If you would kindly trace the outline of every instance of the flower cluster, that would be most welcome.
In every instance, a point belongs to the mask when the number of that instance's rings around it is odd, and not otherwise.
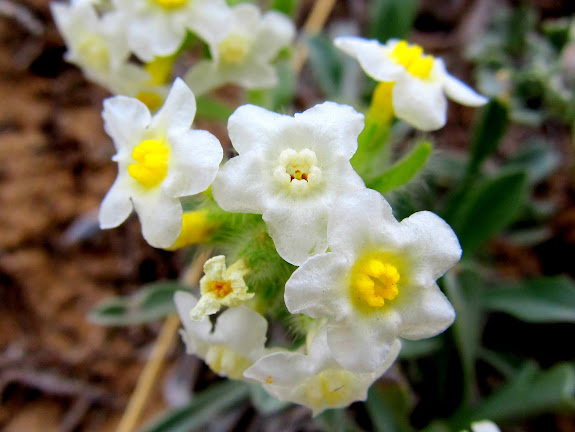
[[[445,220],[425,210],[398,222],[389,204],[379,192],[369,189],[349,161],[358,150],[358,138],[365,126],[364,115],[348,106],[326,101],[294,116],[275,113],[254,105],[242,105],[229,117],[228,132],[237,155],[220,166],[224,152],[218,140],[208,132],[191,129],[197,107],[193,91],[202,93],[224,82],[236,82],[246,87],[274,85],[276,77],[269,63],[293,37],[293,26],[281,15],[271,11],[263,15],[253,5],[243,4],[230,9],[220,0],[113,0],[113,10],[98,16],[91,1],[76,1],[70,6],[52,6],[66,37],[70,37],[69,60],[98,69],[97,78],[104,81],[131,65],[126,60],[131,52],[150,65],[159,59],[174,55],[191,32],[207,41],[212,59],[200,61],[185,77],[192,90],[178,78],[158,112],[153,117],[146,105],[135,97],[117,96],[105,101],[103,114],[106,131],[114,139],[119,175],[100,207],[101,228],[118,227],[135,209],[145,238],[151,245],[171,250],[204,239],[229,226],[236,231],[228,243],[236,243],[205,263],[199,298],[188,292],[178,292],[174,299],[184,327],[181,334],[189,352],[199,356],[221,376],[258,382],[277,399],[303,404],[317,414],[328,408],[344,407],[357,400],[365,400],[369,386],[391,366],[399,354],[402,338],[414,340],[436,336],[452,324],[456,312],[435,281],[460,260],[462,251],[456,236]],[[384,46],[358,38],[339,38],[335,44],[358,59],[369,75],[388,84],[395,115],[424,130],[436,129],[445,122],[445,94],[467,105],[481,105],[485,99],[447,73],[441,60],[423,54],[419,47],[395,40]],[[277,348],[274,338],[267,342],[268,319],[282,309],[285,323],[296,322],[301,344]],[[201,205],[184,214],[181,199],[208,190]],[[233,219],[229,214],[258,214],[254,229],[244,227],[245,219]],[[268,276],[278,259],[289,273],[285,278]]]
[[[112,0],[110,4],[97,0],[72,0],[70,4],[55,2],[51,6],[56,23],[68,47],[67,60],[81,68],[88,78],[107,88],[113,93],[136,97],[154,109],[160,106],[167,92],[169,78],[177,60],[193,48],[194,44],[203,43],[209,47],[210,60],[197,59],[184,78],[196,95],[203,93],[227,83],[234,83],[249,89],[274,87],[278,79],[275,69],[271,64],[281,50],[290,45],[295,33],[293,23],[282,14],[272,11],[262,14],[254,4],[240,4],[234,7],[228,6],[225,0]]]

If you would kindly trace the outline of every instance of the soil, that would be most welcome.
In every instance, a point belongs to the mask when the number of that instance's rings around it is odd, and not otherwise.
[[[95,303],[110,296],[129,293],[145,282],[177,277],[180,266],[179,255],[152,249],[142,238],[137,220],[133,218],[116,230],[99,231],[96,216],[100,202],[115,179],[117,167],[110,160],[114,147],[103,130],[100,112],[106,91],[87,82],[79,71],[62,60],[65,48],[51,20],[48,3],[42,0],[4,1],[0,2],[0,308],[0,428],[8,432],[73,431],[107,431],[115,428],[159,329],[159,323],[127,328],[106,328],[89,323],[85,317]],[[553,248],[559,247],[564,257],[563,265],[541,257],[546,250],[544,245],[540,251],[518,249],[504,243],[494,245],[499,254],[502,271],[514,277],[536,274],[574,272],[570,263],[575,255],[575,214],[573,180],[567,176],[571,167],[566,163],[550,183],[548,192],[562,208],[554,222]],[[461,39],[453,42],[454,36],[463,34],[455,23],[463,21],[473,1],[429,1],[423,3],[415,37],[428,49],[439,51],[460,66],[452,72],[465,75],[470,69],[460,58]],[[441,147],[464,148],[467,144],[473,111],[451,106],[450,125],[436,135]],[[351,14],[360,21],[365,19],[365,2],[339,2],[335,13],[341,17]],[[546,14],[554,16],[575,12],[568,1],[535,1]],[[558,146],[568,161],[573,156],[568,131],[561,129]],[[146,416],[150,417],[166,405],[159,390]],[[224,128],[206,124],[223,141],[227,141]],[[309,100],[315,97],[300,93],[299,100]]]

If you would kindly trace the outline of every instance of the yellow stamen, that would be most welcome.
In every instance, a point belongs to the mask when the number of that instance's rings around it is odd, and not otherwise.
[[[210,281],[208,285],[210,291],[218,298],[223,298],[230,294],[232,291],[231,281]]]
[[[177,9],[185,5],[188,1],[189,0],[155,0],[156,3],[160,6],[165,9],[171,10],[172,9]]]
[[[152,188],[158,185],[163,181],[167,174],[169,154],[169,147],[159,140],[152,139],[143,141],[133,149],[132,158],[136,162],[128,166],[129,175],[147,188]]]
[[[250,50],[250,41],[246,37],[235,34],[231,34],[225,38],[218,46],[222,62],[230,64],[241,64]]]
[[[386,300],[392,300],[398,295],[399,291],[397,285],[400,275],[396,267],[380,257],[372,256],[357,261],[352,270],[351,283],[352,298],[361,305],[366,305],[373,308],[380,308],[384,306]]]
[[[424,79],[428,78],[433,68],[434,60],[433,56],[424,55],[423,50],[419,45],[410,45],[405,41],[399,41],[391,52],[391,57],[393,61],[402,66],[413,76],[419,78]]]

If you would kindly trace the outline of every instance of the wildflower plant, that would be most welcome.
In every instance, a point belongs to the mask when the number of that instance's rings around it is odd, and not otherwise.
[[[397,356],[419,361],[419,356],[460,354],[466,401],[451,418],[440,420],[440,427],[480,430],[496,427],[472,421],[505,418],[489,404],[474,406],[478,335],[468,329],[480,327],[478,314],[468,309],[474,298],[461,280],[484,281],[474,252],[517,219],[516,208],[527,202],[528,168],[504,170],[494,177],[485,176],[481,166],[494,152],[504,132],[508,111],[503,101],[488,100],[448,72],[443,61],[406,40],[379,41],[353,36],[337,37],[330,46],[331,54],[340,50],[355,58],[368,76],[378,81],[367,106],[325,101],[299,111],[290,104],[270,102],[266,107],[247,102],[231,110],[208,101],[217,118],[225,118],[231,147],[225,150],[215,135],[191,126],[207,100],[200,96],[229,83],[245,89],[248,101],[257,101],[252,90],[284,85],[274,63],[291,48],[296,28],[286,15],[241,2],[230,7],[225,1],[176,0],[53,3],[52,10],[68,46],[67,59],[109,90],[126,92],[104,100],[104,128],[115,144],[118,176],[100,206],[100,228],[118,227],[135,210],[141,223],[143,236],[151,246],[168,250],[186,249],[210,256],[205,263],[198,258],[190,267],[203,266],[203,277],[186,277],[96,307],[90,317],[97,323],[120,324],[150,321],[177,311],[183,327],[181,335],[188,354],[197,355],[219,376],[249,383],[252,393],[264,389],[268,397],[309,407],[313,416],[366,399],[369,414],[376,419],[381,391],[369,388],[383,376],[402,395],[409,392],[409,372],[398,367]],[[427,164],[433,151],[433,138],[420,133],[439,129],[447,123],[447,97],[472,108],[488,104],[482,111],[468,160],[456,168],[447,157],[437,164]],[[398,144],[397,129],[416,128],[408,152]],[[239,400],[248,393],[245,386],[234,392],[221,391],[221,401]],[[495,295],[480,300],[506,312],[514,309]],[[413,430],[405,413],[398,430]],[[418,182],[426,182],[425,192],[411,189]],[[533,381],[542,371],[530,369]],[[128,69],[138,78],[126,78]],[[459,265],[462,254],[470,259]],[[386,393],[382,407],[392,397]],[[446,376],[453,371],[435,371]]]

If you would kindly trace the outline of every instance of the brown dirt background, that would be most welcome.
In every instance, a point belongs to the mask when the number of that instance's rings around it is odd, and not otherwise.
[[[142,240],[138,222],[134,217],[118,229],[104,232],[98,231],[96,215],[100,202],[116,176],[116,167],[110,160],[114,148],[103,130],[100,113],[105,91],[86,82],[79,71],[61,60],[65,50],[51,20],[47,1],[28,0],[19,2],[0,1],[0,191],[0,428],[6,432],[75,431],[109,431],[116,426],[159,328],[159,324],[115,329],[101,327],[87,323],[86,314],[95,303],[110,296],[129,293],[143,283],[159,279],[177,277],[180,261],[177,255],[152,249]],[[505,244],[495,244],[502,272],[513,277],[550,273],[573,272],[572,260],[575,255],[575,212],[571,172],[572,148],[566,128],[559,127],[550,131],[565,156],[565,164],[542,192],[552,196],[563,207],[554,221],[555,239],[541,250],[520,250]],[[484,1],[429,1],[423,1],[415,38],[431,51],[460,61],[461,44],[473,34],[472,20]],[[449,126],[435,135],[440,145],[463,148],[467,145],[473,111],[450,104]],[[365,1],[339,1],[334,16],[365,20]],[[544,15],[559,16],[575,12],[569,1],[542,0],[535,2]],[[503,151],[512,151],[529,131],[514,127],[509,134]],[[150,416],[165,407],[159,388],[146,415]],[[299,102],[308,104],[319,96],[305,86],[300,89]],[[11,4],[31,13],[35,20],[10,16]],[[460,63],[453,73],[462,77],[469,73],[469,65]],[[543,259],[549,249],[563,261]],[[221,127],[213,130],[222,141],[228,141]],[[301,18],[311,2],[306,1]]]

